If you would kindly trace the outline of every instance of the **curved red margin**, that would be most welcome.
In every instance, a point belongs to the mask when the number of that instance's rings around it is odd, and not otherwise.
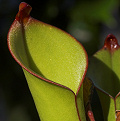
[[[10,47],[10,45],[9,34],[12,28],[13,24],[17,21],[19,20],[15,19],[12,24],[8,32],[7,39],[8,48],[12,56],[18,64],[28,72],[38,78],[42,80],[53,84],[64,88],[69,90],[74,94],[75,98],[76,109],[78,114],[79,121],[81,121],[79,111],[78,112],[77,98],[78,93],[83,82],[88,68],[88,57],[87,53],[84,48],[83,45],[72,36],[66,32],[54,26],[56,28],[62,31],[71,37],[77,42],[78,42],[83,49],[85,53],[86,59],[86,66],[82,79],[80,83],[77,91],[76,94],[69,88],[61,84],[59,84],[50,80],[44,78],[33,72],[23,65],[16,57],[12,51]],[[42,22],[42,23],[47,24],[43,22]],[[51,26],[53,27],[52,24]],[[38,21],[40,22],[42,21]],[[47,25],[49,25],[48,23]]]

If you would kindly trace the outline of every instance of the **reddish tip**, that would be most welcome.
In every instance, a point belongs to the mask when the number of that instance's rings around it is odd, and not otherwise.
[[[119,48],[119,46],[118,42],[116,38],[113,34],[109,34],[106,38],[106,40],[105,38],[104,48],[110,50],[108,51],[112,52],[117,49]]]
[[[22,21],[27,22],[25,21],[29,18],[31,10],[32,10],[32,7],[28,4],[24,2],[21,2],[19,6],[19,11],[16,16],[16,20],[20,22],[24,22]]]
[[[116,121],[120,121],[120,111],[116,111]]]
[[[88,116],[90,120],[91,121],[95,121],[94,116],[92,111],[88,111]]]

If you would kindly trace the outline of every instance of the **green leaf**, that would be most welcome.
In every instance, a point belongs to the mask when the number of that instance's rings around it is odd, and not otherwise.
[[[82,45],[78,42],[71,36],[65,32],[57,28],[39,21],[33,18],[29,15],[31,8],[27,3],[21,3],[19,7],[19,11],[9,31],[8,36],[8,46],[11,53],[14,58],[22,67],[29,86],[31,92],[33,97],[39,114],[42,120],[56,121],[67,121],[71,120],[76,121],[80,120],[85,121],[85,116],[83,100],[83,88],[80,89],[86,72],[87,66],[87,55]],[[78,94],[79,90],[81,92],[79,96]],[[80,106],[77,105],[78,101],[80,104]]]
[[[99,51],[90,59],[90,63],[87,75],[93,82],[96,88],[99,95],[103,110],[104,119],[106,120],[113,121],[115,120],[115,111],[116,107],[115,100],[116,95],[119,93],[120,83],[120,73],[119,75],[120,69],[119,71],[120,67],[120,48],[117,42],[117,39],[111,34],[109,35],[108,35],[105,41],[104,47]],[[117,101],[116,103],[118,103]]]
[[[116,111],[120,111],[120,91],[116,96],[115,98],[116,104]]]

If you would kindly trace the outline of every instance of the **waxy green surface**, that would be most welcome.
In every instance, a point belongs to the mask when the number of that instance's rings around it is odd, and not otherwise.
[[[22,67],[35,103],[40,117],[42,121],[86,121],[83,100],[83,92],[82,83],[86,72],[87,66],[87,55],[84,49],[80,43],[76,41],[73,37],[61,30],[57,28],[39,21],[33,18],[29,15],[31,8],[27,3],[21,3],[19,7],[19,11],[9,31],[8,36],[8,43],[9,49],[11,53],[14,58]]]

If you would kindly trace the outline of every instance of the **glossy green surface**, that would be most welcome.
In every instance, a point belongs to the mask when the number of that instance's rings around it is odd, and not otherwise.
[[[63,85],[68,87],[76,93],[80,84],[81,79],[82,80],[86,67],[86,56],[82,46],[73,38],[71,36],[64,32],[56,28],[51,26],[37,21],[31,18],[25,28],[26,45],[27,47],[29,57],[34,63],[34,64],[38,70],[35,69],[34,66],[31,66],[32,69],[39,74],[39,70],[44,76],[44,77],[55,82]],[[34,32],[32,31],[33,29],[34,31]]]
[[[79,121],[78,114],[76,109],[75,100],[75,95],[70,91],[66,89],[44,81],[39,79],[34,76],[30,74],[26,71],[24,70],[25,75],[28,82],[29,87],[34,99],[41,121],[71,121]],[[85,121],[84,119],[83,121]]]
[[[41,121],[80,121],[78,120],[86,121],[84,108],[83,97],[83,88],[81,87],[87,67],[87,56],[85,51],[81,44],[68,34],[61,30],[57,28],[39,21],[30,17],[26,19],[22,18],[23,23],[17,20],[20,20],[19,16],[26,17],[24,16],[20,15],[24,13],[24,7],[26,7],[26,4],[19,7],[23,10],[20,12],[15,20],[12,25],[8,34],[8,44],[10,51],[14,58],[22,67],[30,89],[32,95],[37,109],[40,117]],[[79,117],[80,114],[80,119]]]

